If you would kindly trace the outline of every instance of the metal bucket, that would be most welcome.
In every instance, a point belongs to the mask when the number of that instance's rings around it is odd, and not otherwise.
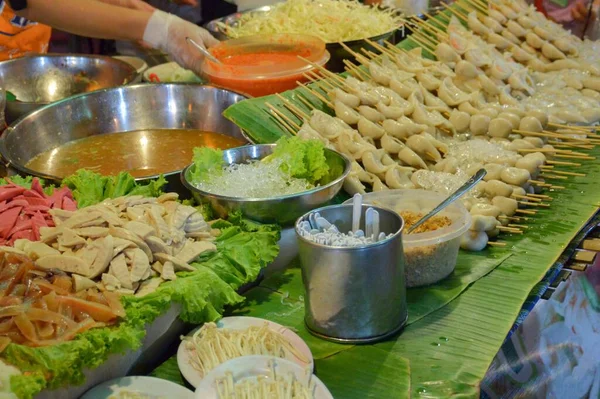
[[[342,343],[369,343],[382,340],[400,331],[407,321],[407,312],[403,249],[401,235],[404,223],[399,215],[383,208],[374,207],[380,214],[380,231],[394,234],[389,238],[364,247],[334,247],[317,244],[306,239],[298,233],[298,225],[301,221],[308,220],[308,213],[299,219],[296,226],[303,280],[306,292],[305,299],[305,324],[312,334],[327,340]],[[335,205],[313,210],[338,227],[340,231],[351,231],[353,205]],[[364,228],[365,213],[369,206],[363,204],[361,221],[363,232]]]

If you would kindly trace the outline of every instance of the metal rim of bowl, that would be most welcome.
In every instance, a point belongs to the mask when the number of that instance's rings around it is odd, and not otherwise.
[[[125,61],[109,56],[78,54],[72,54],[52,53],[54,54],[36,55],[32,55],[0,62],[3,64],[18,63],[24,59],[31,58],[85,58],[109,60],[125,65],[132,70],[132,75],[126,78],[128,82],[132,82],[140,75],[135,67]],[[50,105],[85,94],[94,93],[100,91],[124,86],[129,84],[127,82],[125,85],[121,84],[119,86],[109,87],[82,93],[78,93],[74,95],[56,101],[48,102],[47,101],[41,102],[36,102],[18,101],[20,104],[33,106],[37,105],[43,107]],[[13,123],[15,123],[21,120],[23,118],[21,117]],[[26,116],[34,113],[33,112],[25,115]]]
[[[230,14],[226,16],[212,20],[202,26],[212,34],[219,34],[231,39],[225,32],[219,29],[215,30],[210,27],[218,22],[223,23],[228,19],[237,15],[249,14],[255,12],[266,12],[271,11],[272,5],[258,7]],[[341,42],[348,46],[358,44],[366,40],[377,41],[381,40],[391,35],[405,25],[402,21],[396,28],[378,35],[349,41]],[[326,47],[336,47],[343,48],[339,42],[325,42]],[[386,9],[390,7],[382,7]],[[396,11],[401,14],[397,9]]]
[[[119,90],[124,88],[124,86],[100,89],[95,91],[78,94],[67,98],[50,103],[39,108],[32,112],[20,117],[0,135],[0,162],[7,168],[13,168],[26,175],[37,176],[45,180],[60,181],[66,178],[47,174],[30,169],[13,160],[10,156],[7,156],[8,151],[5,144],[6,138],[14,129],[14,127],[27,118],[42,112],[47,108],[88,95],[96,95],[113,90]],[[214,89],[232,92],[246,98],[246,95],[232,90],[207,84],[189,83],[164,83],[160,85],[171,86],[189,86],[208,87]],[[134,177],[135,181],[158,179],[161,176],[166,177],[181,173],[189,167],[189,164],[186,168],[179,170],[149,176],[139,177]],[[139,83],[138,84],[126,86],[128,89],[134,89],[140,87],[150,87],[154,85]],[[244,130],[240,128],[241,135],[252,145],[253,141]],[[114,134],[114,132],[104,134]]]
[[[328,209],[344,207],[352,208],[353,204],[336,204],[318,208],[306,213],[297,219],[294,225],[294,227],[297,239],[301,240],[304,242],[317,247],[327,249],[351,251],[370,249],[387,243],[395,239],[403,233],[405,225],[404,219],[397,213],[387,208],[374,205],[363,204],[362,207],[368,207],[379,211],[384,210],[390,213],[399,219],[401,225],[399,229],[389,237],[387,237],[383,240],[361,246],[354,247],[332,246],[321,244],[308,240],[298,232],[298,226],[300,222],[310,214],[320,212]]]
[[[325,151],[329,151],[341,157],[345,164],[344,170],[340,176],[325,185],[319,186],[297,193],[274,197],[256,198],[231,197],[212,193],[202,190],[196,187],[188,181],[186,176],[188,171],[194,164],[190,164],[181,171],[181,181],[185,188],[189,190],[190,192],[198,194],[204,197],[209,197],[218,200],[241,203],[250,203],[263,202],[275,200],[282,200],[291,199],[306,195],[315,193],[333,186],[343,181],[351,171],[351,162],[346,156],[336,151],[326,148]],[[274,148],[277,144],[253,144],[252,147],[269,147]],[[235,147],[227,150],[234,150],[242,147]]]

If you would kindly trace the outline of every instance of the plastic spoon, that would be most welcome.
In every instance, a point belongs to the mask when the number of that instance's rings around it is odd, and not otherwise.
[[[368,208],[365,214],[365,236],[368,238],[372,238],[373,234],[374,213],[376,211],[372,208]]]
[[[373,225],[372,229],[373,229],[371,238],[376,242],[378,241],[380,228],[380,217],[378,211],[374,210],[373,211]]]
[[[462,186],[430,212],[422,218],[410,228],[408,229],[407,234],[409,234],[429,219],[434,216],[445,208],[452,203],[458,199],[471,189],[487,174],[486,170],[482,168],[473,176]]]
[[[355,194],[353,198],[353,203],[352,226],[352,232],[356,232],[359,230],[361,217],[362,198],[362,194]]]
[[[186,40],[199,50],[203,55],[213,62],[218,64],[222,64],[222,62],[215,57],[207,50],[202,46],[197,43],[192,39],[186,36]]]

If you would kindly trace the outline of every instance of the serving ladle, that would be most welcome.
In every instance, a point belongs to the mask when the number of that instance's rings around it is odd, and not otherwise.
[[[186,37],[186,41],[190,43],[199,51],[206,57],[211,61],[218,64],[222,64],[222,62],[215,57],[206,49],[202,46],[200,45],[192,39],[188,37]]]
[[[482,168],[463,185],[431,211],[412,226],[408,229],[407,234],[409,234],[428,220],[437,214],[455,201],[461,197],[470,190],[487,174],[486,170]]]

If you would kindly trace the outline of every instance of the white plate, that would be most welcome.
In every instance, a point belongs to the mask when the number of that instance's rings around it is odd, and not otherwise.
[[[85,393],[80,399],[107,399],[112,395],[116,395],[124,391],[132,391],[138,393],[149,395],[153,399],[163,398],[168,399],[174,398],[183,399],[194,399],[193,392],[184,387],[169,381],[157,378],[140,376],[130,376],[111,380],[98,385]]]
[[[202,80],[191,71],[183,69],[175,62],[171,62],[163,64],[157,65],[146,70],[143,74],[143,81],[151,83],[173,83],[178,82],[187,83],[202,82]],[[159,78],[159,82],[152,81],[150,77],[153,73]],[[174,79],[175,72],[182,76],[178,79]]]
[[[314,365],[312,353],[304,341],[299,336],[289,329],[278,324],[267,320],[253,317],[234,316],[232,317],[225,317],[216,323],[218,328],[225,328],[239,330],[243,330],[253,326],[263,326],[266,322],[271,330],[279,333],[289,341],[291,345],[309,361],[303,362],[290,353],[285,354],[287,359],[297,364],[303,369],[309,366],[311,371],[314,370]],[[179,346],[177,354],[177,360],[179,368],[183,376],[193,387],[197,387],[203,379],[203,376],[191,365],[190,361],[189,350],[187,349],[184,341],[182,341]],[[189,335],[193,335],[200,327],[192,331]]]
[[[147,63],[142,59],[137,57],[129,56],[113,56],[113,58],[123,61],[129,64],[135,68],[136,68],[137,73],[140,74],[144,72],[148,67]]]
[[[196,399],[218,399],[216,381],[225,377],[226,373],[231,372],[235,382],[248,378],[255,378],[260,376],[269,377],[271,373],[270,362],[274,361],[275,374],[280,375],[286,375],[291,372],[298,381],[308,383],[308,376],[305,369],[291,361],[270,356],[246,356],[227,361],[208,373],[196,390],[195,395]],[[310,377],[315,383],[314,399],[333,399],[333,397],[324,384],[315,375]]]

